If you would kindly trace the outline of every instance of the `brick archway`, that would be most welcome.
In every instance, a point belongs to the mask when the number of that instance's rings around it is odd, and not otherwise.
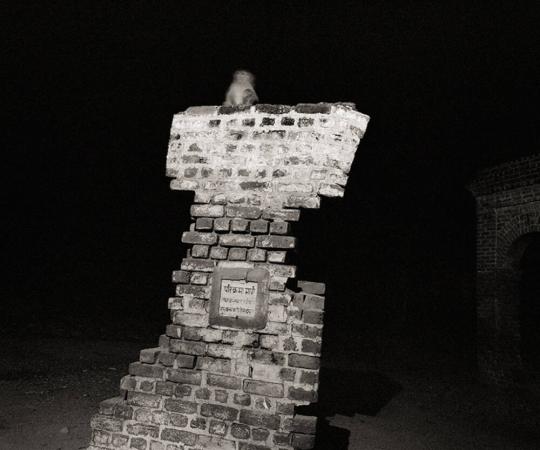
[[[526,239],[521,238],[530,233],[540,231],[540,155],[535,155],[482,171],[477,178],[469,187],[476,199],[477,207],[477,336],[478,366],[483,379],[493,384],[506,385],[514,383],[520,379],[522,374],[522,365],[520,349],[519,296],[520,272],[517,266],[526,246]]]

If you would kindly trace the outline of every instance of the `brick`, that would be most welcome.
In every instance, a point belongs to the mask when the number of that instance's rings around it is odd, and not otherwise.
[[[226,420],[233,421],[237,419],[238,415],[238,409],[222,405],[212,404],[205,403],[201,405],[201,409],[200,414],[205,417],[213,417],[222,420]]]
[[[231,248],[229,251],[229,257],[228,259],[232,261],[245,261],[247,258],[247,249],[245,248]]]
[[[304,311],[302,317],[303,317],[303,321],[307,324],[314,324],[319,325],[323,323],[323,312],[321,311],[315,311],[307,310],[309,311]]]
[[[176,339],[170,339],[170,351],[174,353],[180,353],[190,355],[204,355],[206,351],[206,344],[202,342],[191,341],[187,341]]]
[[[172,396],[175,388],[176,384],[168,381],[157,381],[156,384],[155,390],[156,394],[167,396]]]
[[[208,356],[219,358],[228,358],[228,359],[232,358],[232,347],[229,345],[212,343],[207,346],[207,352]],[[223,341],[225,342],[227,341],[226,332],[229,330],[224,330],[223,337]]]
[[[184,384],[177,384],[175,387],[174,391],[174,395],[177,397],[190,397],[192,392],[192,388],[190,385]]]
[[[205,370],[209,372],[215,372],[223,374],[230,374],[231,370],[231,360],[218,358],[206,357],[202,357],[197,359],[197,369],[201,370]]]
[[[180,283],[185,284],[189,283],[190,277],[190,272],[185,271],[181,270],[177,270],[172,272],[172,279],[173,283]]]
[[[253,380],[244,380],[243,390],[248,393],[265,396],[272,397],[284,397],[284,392],[283,386],[282,384]]]
[[[246,425],[242,424],[234,423],[231,426],[231,434],[234,438],[239,439],[249,439],[250,437],[250,427]]]
[[[288,365],[292,367],[296,367],[310,369],[319,369],[320,365],[320,357],[311,356],[292,353],[288,355]]]
[[[267,254],[268,258],[268,262],[273,263],[284,263],[286,260],[286,251],[268,251]]]
[[[240,442],[239,445],[238,450],[274,450],[267,446],[261,445],[245,442]]]
[[[260,219],[258,220],[254,220],[250,222],[250,231],[253,233],[267,233],[269,225],[268,221],[266,220]]]
[[[141,450],[147,450],[147,443],[146,439],[142,438],[135,437],[131,437],[130,442],[130,449]]]
[[[254,428],[252,431],[252,439],[256,441],[265,441],[268,439],[269,435],[270,434],[268,430],[261,428]]]
[[[179,383],[183,383],[195,385],[200,385],[202,381],[202,372],[188,369],[166,369],[166,378],[171,381]]]
[[[211,248],[207,245],[203,245],[197,244],[193,246],[191,250],[191,256],[195,258],[207,258],[209,254],[209,248]],[[193,283],[193,276],[191,280]]]
[[[318,383],[319,379],[319,372],[317,371],[309,371],[303,370],[300,375],[300,383],[305,384],[309,384],[313,385]]]
[[[302,401],[309,402],[315,402],[317,399],[317,392],[313,390],[308,390],[301,388],[290,386],[288,393],[288,398],[292,400]]]
[[[258,236],[256,239],[256,243],[257,247],[266,248],[291,249],[295,248],[296,242],[296,238],[289,236],[282,236],[271,235],[267,236]]]
[[[306,295],[305,297],[304,295],[303,309],[310,310],[320,310],[320,311],[324,310],[325,299],[322,297],[314,295]]]
[[[197,412],[197,403],[188,401],[169,398],[164,400],[164,408],[168,411],[185,414],[193,414]]]
[[[193,231],[187,231],[182,234],[182,242],[186,244],[193,244],[214,245],[217,241],[217,235],[213,233]]]
[[[198,231],[207,231],[212,230],[213,226],[213,219],[208,217],[198,217],[196,220],[195,225],[195,229]]]
[[[223,234],[225,235],[220,235],[219,241],[221,246],[230,247],[253,247],[255,242],[255,238],[253,236],[247,235]]]
[[[299,221],[300,215],[300,210],[296,209],[283,209],[279,210],[269,209],[263,212],[262,218],[265,219],[279,220],[288,221]]]
[[[230,223],[230,229],[234,232],[245,232],[248,230],[249,224],[250,223],[248,220],[240,218],[233,218]]]
[[[150,425],[138,423],[126,424],[126,432],[131,435],[140,436],[148,436],[156,439],[159,435],[159,426],[154,425]]]
[[[193,446],[197,441],[197,434],[182,430],[179,430],[171,428],[164,428],[161,433],[161,439],[167,441],[181,443],[187,445]]]
[[[207,379],[207,384],[210,386],[214,386],[229,389],[237,390],[241,389],[241,379],[235,377],[215,374],[209,373]]]
[[[115,432],[122,432],[123,420],[118,418],[101,415],[98,414],[93,416],[91,420],[91,425],[92,429],[104,431]]]
[[[306,450],[313,449],[315,445],[315,435],[310,435],[294,433],[292,440],[292,444],[295,449],[302,450]]]
[[[163,368],[157,365],[145,364],[138,362],[134,362],[129,365],[129,372],[131,375],[144,377],[157,378],[161,378],[163,374]]]
[[[237,217],[247,219],[257,219],[261,216],[262,212],[261,208],[256,207],[242,206],[227,206],[226,213],[228,217]]]
[[[289,446],[291,441],[292,435],[291,435],[287,433],[274,433],[273,438],[273,443],[277,445]]]
[[[247,257],[248,260],[256,262],[264,262],[266,259],[266,251],[262,249],[256,248],[252,248],[248,250]]]
[[[182,428],[183,428],[187,426],[189,420],[187,416],[180,414],[168,414],[170,426],[171,425],[175,427]]]
[[[181,270],[191,271],[213,272],[215,265],[214,261],[187,258],[184,258],[181,265]]]
[[[201,389],[197,389],[195,393],[196,398],[204,400],[208,400],[210,398],[211,394],[211,393],[210,389],[206,388],[199,388]]]
[[[320,326],[301,324],[292,324],[292,333],[298,335],[308,338],[314,338],[322,336],[322,329]]]
[[[140,362],[148,364],[154,364],[156,361],[161,349],[158,347],[156,348],[152,348],[144,349],[140,351],[140,356],[139,358]]]
[[[210,434],[214,434],[220,436],[224,436],[226,435],[228,430],[228,426],[225,422],[217,420],[210,420],[209,432]]]
[[[174,311],[172,319],[174,324],[192,327],[204,327],[208,326],[209,318],[207,314],[198,314],[186,313],[183,311]]]
[[[298,288],[302,290],[303,292],[311,294],[320,295],[324,295],[326,287],[325,283],[320,283],[305,281],[298,280]]]
[[[311,340],[307,339],[303,339],[305,340],[302,340],[302,345],[301,349],[302,352],[307,353],[320,354],[321,350],[321,343]]]
[[[166,335],[174,338],[180,338],[182,335],[182,327],[177,325],[169,324],[166,328]]]
[[[229,249],[224,247],[212,247],[210,251],[210,258],[219,260],[223,260],[227,259]]]
[[[240,411],[239,422],[249,425],[259,427],[263,427],[274,430],[278,429],[280,425],[280,417],[277,415],[268,414],[257,411],[244,409]]]
[[[232,219],[226,218],[219,218],[214,220],[214,231],[219,232],[225,232],[230,230],[231,220]]]
[[[189,285],[183,285],[181,284],[176,286],[176,295],[180,296],[187,295],[191,295],[195,297],[202,298],[209,298],[209,292],[207,288],[203,286]]]
[[[224,206],[220,205],[215,205],[203,204],[201,205],[192,205],[190,210],[191,216],[196,217],[216,218],[225,216],[225,210]]]
[[[315,434],[316,430],[317,418],[316,416],[294,415],[292,423],[292,431],[299,433],[310,434]]]
[[[233,402],[236,404],[244,406],[249,406],[251,403],[251,397],[249,394],[241,393],[235,393],[233,398]]]
[[[215,400],[216,401],[220,403],[227,403],[229,395],[227,391],[223,390],[216,389],[214,392]]]
[[[192,419],[190,423],[190,427],[193,429],[198,429],[205,430],[207,425],[207,420],[204,418],[200,417],[196,417]]]
[[[140,406],[145,407],[158,408],[162,398],[158,395],[131,391],[128,392],[127,401],[128,404],[134,406]]]
[[[274,234],[283,235],[288,233],[289,231],[289,223],[285,221],[274,221],[270,223],[270,234]]]

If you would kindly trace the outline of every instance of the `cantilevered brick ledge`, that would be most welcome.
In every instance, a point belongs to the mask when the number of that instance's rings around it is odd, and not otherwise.
[[[323,283],[304,282],[288,283],[296,274],[296,267],[288,263],[287,253],[296,247],[296,238],[290,235],[290,223],[300,220],[300,208],[319,208],[320,196],[342,196],[354,155],[369,119],[347,103],[321,103],[292,106],[259,104],[251,107],[193,107],[174,116],[167,158],[167,175],[173,178],[170,188],[195,191],[195,203],[191,208],[192,224],[181,239],[189,248],[180,268],[172,272],[177,294],[168,300],[172,318],[157,347],[141,351],[140,361],[130,365],[129,374],[121,380],[122,396],[102,402],[99,413],[92,419],[92,439],[89,450],[133,449],[154,450],[226,449],[231,450],[310,449],[315,441],[316,417],[295,414],[295,406],[316,402],[321,351],[325,287]]]

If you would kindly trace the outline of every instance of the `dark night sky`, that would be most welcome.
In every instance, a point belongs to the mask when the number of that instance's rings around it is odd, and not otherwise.
[[[170,276],[184,253],[179,237],[189,224],[188,207],[193,194],[170,191],[164,169],[171,115],[194,104],[220,104],[233,71],[241,66],[257,74],[257,93],[265,104],[350,100],[372,118],[354,164],[344,200],[324,200],[320,211],[308,211],[297,229],[301,244],[298,261],[303,278],[327,281],[330,292],[326,330],[353,334],[377,327],[454,340],[473,331],[474,307],[469,290],[474,264],[474,203],[464,186],[478,168],[533,153],[539,150],[540,8],[527,3],[437,2],[337,2],[291,1],[93,2],[14,2],[3,14],[8,38],[3,57],[8,101],[2,105],[7,132],[4,197],[6,292],[0,317],[3,332],[76,334],[125,337],[158,336],[167,322],[166,298],[173,293]]]

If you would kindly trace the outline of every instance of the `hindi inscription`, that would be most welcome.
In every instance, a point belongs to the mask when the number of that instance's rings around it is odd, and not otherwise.
[[[254,282],[248,282],[241,280],[222,280],[221,285],[221,292],[219,306],[219,315],[226,317],[241,317],[254,318],[257,310],[257,303],[258,283]]]

